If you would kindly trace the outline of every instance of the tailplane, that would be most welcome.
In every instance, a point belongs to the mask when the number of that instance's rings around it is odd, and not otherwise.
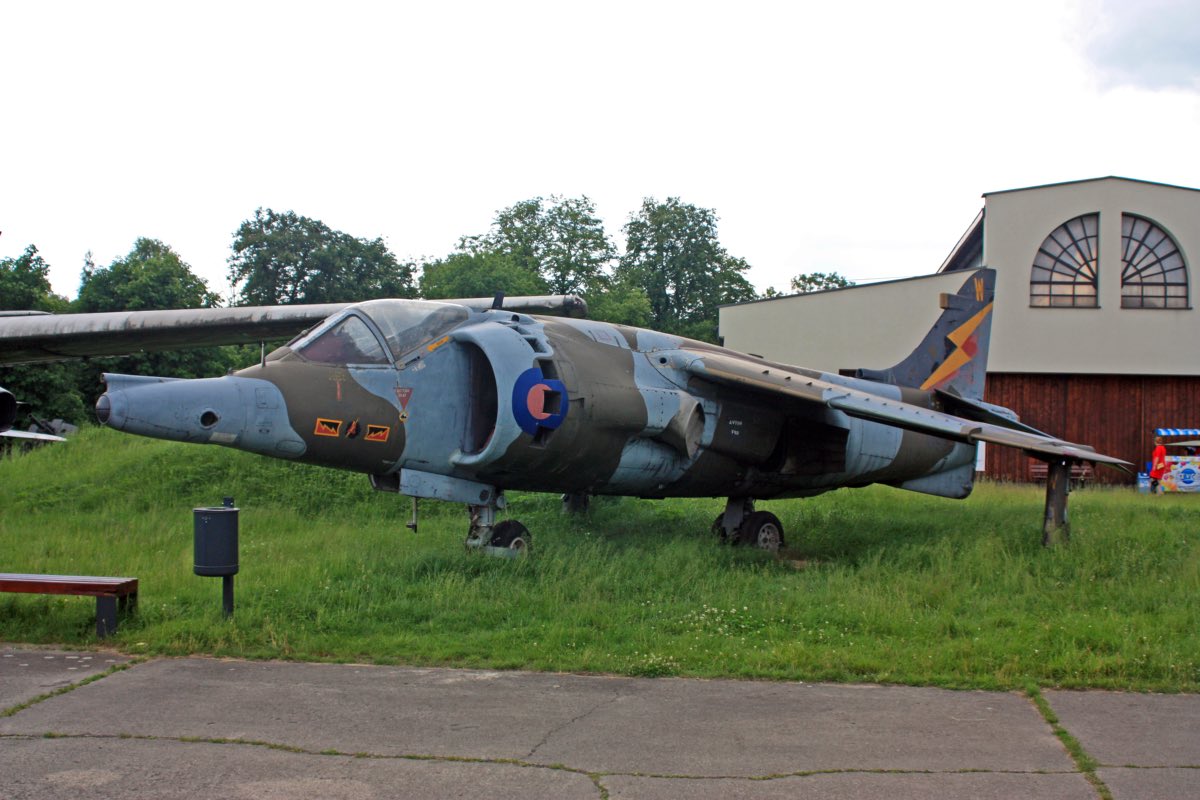
[[[989,268],[972,271],[956,294],[943,293],[939,298],[943,312],[921,342],[908,357],[888,369],[878,370],[865,368],[849,371],[854,377],[886,383],[929,390],[940,390],[948,394],[972,400],[983,400],[995,281],[995,272]]]

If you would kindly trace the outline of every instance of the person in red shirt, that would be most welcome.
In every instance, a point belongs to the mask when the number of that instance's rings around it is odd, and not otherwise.
[[[1151,464],[1151,468],[1149,474],[1151,481],[1151,493],[1156,493],[1159,488],[1159,482],[1166,471],[1166,450],[1161,437],[1155,437],[1155,447],[1152,453]]]

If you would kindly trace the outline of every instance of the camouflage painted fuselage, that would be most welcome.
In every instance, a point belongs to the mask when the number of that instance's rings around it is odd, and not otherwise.
[[[789,366],[663,333],[573,318],[530,316],[521,311],[580,314],[585,304],[575,297],[513,297],[509,309],[494,308],[502,298],[449,301],[375,300],[353,305],[246,308],[53,316],[0,323],[0,363],[122,353],[141,344],[158,349],[245,341],[246,336],[313,327],[251,368],[220,378],[189,380],[106,374],[107,391],[96,403],[99,421],[119,430],[163,439],[214,444],[368,474],[377,489],[466,504],[471,518],[467,546],[517,552],[526,547],[528,531],[516,520],[496,521],[507,489],[569,493],[571,507],[581,507],[583,494],[728,497],[714,528],[725,539],[777,550],[783,541],[779,518],[753,507],[756,499],[806,495],[875,483],[949,497],[965,497],[972,488],[977,442],[1018,448],[1048,463],[1046,531],[1066,528],[1065,499],[1072,462],[1126,463],[1022,424],[1014,412],[983,400],[996,273],[981,268],[966,274],[958,291],[939,296],[940,315],[909,355],[889,368],[861,368],[837,375]],[[10,415],[11,397],[0,388],[0,428]]]
[[[386,363],[357,365],[314,362],[287,346],[276,351],[262,364],[211,382],[244,382],[242,392],[256,398],[241,405],[255,410],[236,420],[236,402],[228,403],[210,430],[194,429],[186,440],[215,442],[271,455],[385,476],[406,471],[459,478],[504,489],[644,496],[794,496],[880,482],[959,498],[970,492],[975,446],[855,418],[831,408],[701,380],[686,367],[697,358],[718,353],[766,369],[779,366],[707,344],[651,331],[586,320],[534,317],[503,311],[477,312],[448,332]],[[789,367],[790,372],[924,407],[933,407],[933,393]],[[205,393],[200,391],[191,414],[200,418]]]

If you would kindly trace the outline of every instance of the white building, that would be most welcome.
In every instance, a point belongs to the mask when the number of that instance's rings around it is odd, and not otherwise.
[[[1026,423],[1139,464],[1149,456],[1154,427],[1200,427],[1200,315],[1193,306],[1191,266],[1200,255],[1200,190],[1113,177],[985,193],[983,209],[940,268],[928,276],[722,307],[719,327],[726,346],[787,363],[833,371],[846,368],[891,366],[909,354],[938,316],[938,293],[956,291],[966,270],[985,265],[997,271],[986,399],[1015,409]],[[988,471],[1001,478],[1026,479],[1028,472],[1024,455],[989,452]]]

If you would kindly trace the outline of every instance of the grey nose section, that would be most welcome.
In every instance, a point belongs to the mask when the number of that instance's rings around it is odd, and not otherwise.
[[[231,376],[189,380],[104,374],[107,390],[96,403],[98,421],[112,428],[149,437],[188,442],[217,444],[268,454],[294,457],[304,452],[306,446],[288,423],[285,402],[277,387],[266,381]]]
[[[127,430],[126,424],[128,420],[127,411],[129,407],[127,396],[128,391],[137,387],[155,386],[167,383],[178,383],[178,379],[149,376],[138,376],[103,373],[107,391],[98,398],[95,408],[98,421],[102,424],[120,430]]]
[[[236,382],[225,378],[184,380],[104,374],[107,390],[97,401],[96,411],[99,422],[116,429],[137,434],[180,441],[200,442],[213,441],[213,434],[223,435],[222,443],[233,443],[240,431],[245,414],[240,389]],[[221,420],[226,420],[229,424],[221,427]]]

